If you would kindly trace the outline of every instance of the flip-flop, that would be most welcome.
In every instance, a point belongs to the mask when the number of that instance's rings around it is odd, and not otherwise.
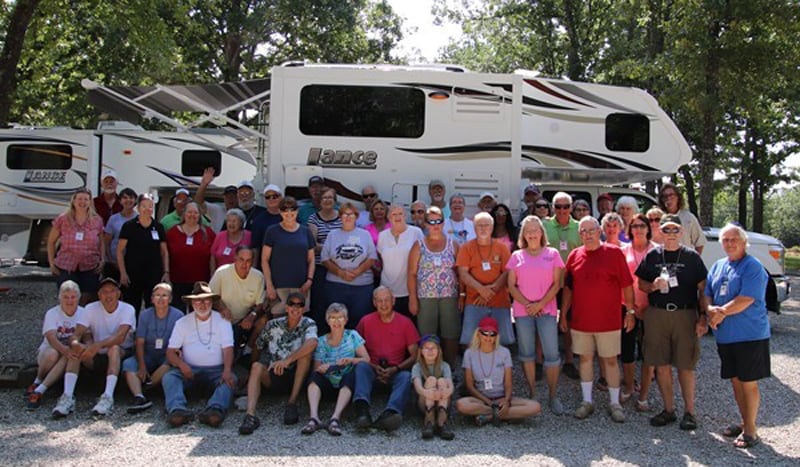
[[[743,430],[740,425],[732,424],[725,428],[721,433],[724,437],[731,438],[735,438],[742,434]]]
[[[756,435],[757,436],[751,436],[743,433],[735,439],[733,443],[736,448],[743,449],[748,449],[755,446],[760,442],[760,438]]]

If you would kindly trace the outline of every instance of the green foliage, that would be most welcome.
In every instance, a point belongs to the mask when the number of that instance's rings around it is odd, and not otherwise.
[[[795,186],[774,196],[767,212],[771,213],[770,220],[770,233],[781,240],[785,246],[790,247],[800,245],[800,215],[800,186]]]

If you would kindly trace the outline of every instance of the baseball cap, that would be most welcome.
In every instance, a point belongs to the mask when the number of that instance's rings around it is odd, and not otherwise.
[[[524,194],[532,193],[539,194],[541,193],[539,187],[535,184],[531,183],[526,186],[524,190]]]
[[[679,217],[679,216],[673,214],[669,214],[664,216],[663,216],[660,222],[660,225],[663,226],[667,224],[674,224],[678,226],[681,226],[681,221]]]
[[[496,197],[493,193],[486,191],[488,192],[484,192],[480,195],[479,200],[481,200],[484,198],[488,197],[496,201]]]
[[[439,179],[434,179],[429,182],[429,188],[436,187],[434,186],[439,186],[443,188],[445,187],[445,185],[443,181]]]
[[[247,180],[242,180],[244,181],[239,182],[237,189],[248,188],[252,190],[253,188],[253,183]]]
[[[614,201],[612,196],[608,193],[607,192],[605,193],[600,193],[602,194],[598,195],[597,200],[598,202],[602,200],[608,200],[613,202]]]
[[[175,195],[176,196],[180,195],[181,194],[185,194],[186,196],[190,196],[190,192],[185,188],[180,188],[176,190]]]
[[[111,284],[118,288],[120,288],[120,284],[114,278],[110,277],[105,277],[99,281],[99,287],[101,287],[106,284]]]
[[[270,191],[271,191],[275,192],[282,196],[282,192],[281,190],[277,185],[273,184],[268,184],[263,191],[264,195],[265,194]]]
[[[106,169],[102,171],[101,181],[108,177],[111,177],[117,180],[118,180],[116,172],[112,169]]]
[[[497,320],[491,317],[485,317],[479,322],[478,329],[484,331],[488,331],[499,332],[499,328],[498,325]]]
[[[234,185],[229,185],[224,188],[224,194],[232,193],[236,193],[237,191],[237,187]]]
[[[316,175],[311,177],[310,177],[308,181],[308,186],[310,186],[316,184],[323,184],[324,186],[324,179],[321,177]]]

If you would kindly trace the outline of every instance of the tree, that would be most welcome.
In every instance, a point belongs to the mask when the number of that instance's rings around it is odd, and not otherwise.
[[[3,25],[6,33],[3,39],[3,46],[0,52],[0,126],[7,126],[12,95],[15,90],[17,81],[17,68],[22,52],[26,33],[30,22],[39,3],[39,0],[17,0]]]

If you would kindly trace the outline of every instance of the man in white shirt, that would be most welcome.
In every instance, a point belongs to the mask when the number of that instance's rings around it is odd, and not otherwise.
[[[176,323],[168,345],[167,360],[173,368],[163,377],[162,384],[164,391],[168,423],[173,427],[184,425],[194,417],[193,411],[188,410],[184,389],[199,384],[214,389],[213,394],[199,416],[200,422],[215,428],[221,424],[230,405],[236,385],[236,378],[232,371],[233,359],[233,332],[230,322],[225,320],[220,313],[212,310],[213,299],[219,299],[206,282],[196,282],[191,295],[182,296],[184,300],[190,303],[194,311],[183,317]]]
[[[114,278],[106,277],[100,281],[98,293],[99,300],[88,304],[78,320],[75,331],[70,341],[70,350],[80,358],[68,360],[65,376],[65,390],[53,412],[54,418],[62,418],[74,410],[74,389],[81,365],[93,371],[106,370],[106,379],[105,390],[91,412],[97,416],[108,415],[113,408],[113,396],[121,366],[121,361],[132,354],[133,344],[132,330],[136,327],[135,311],[132,306],[119,300],[121,294],[118,282]]]

